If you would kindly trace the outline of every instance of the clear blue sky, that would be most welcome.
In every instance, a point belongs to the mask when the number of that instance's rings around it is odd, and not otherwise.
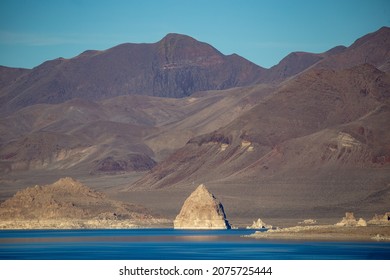
[[[143,42],[150,43],[158,41],[168,33],[178,33],[185,34],[212,45],[225,54],[236,53],[264,67],[269,67],[277,63],[290,52],[295,51],[322,52],[337,45],[350,45],[356,39],[383,26],[390,26],[390,0],[291,0],[287,1],[275,0],[196,0],[191,1],[177,0],[114,0],[110,1],[90,0],[0,0],[0,65],[31,68],[47,60],[59,57],[71,58],[88,49],[103,50],[125,42]]]

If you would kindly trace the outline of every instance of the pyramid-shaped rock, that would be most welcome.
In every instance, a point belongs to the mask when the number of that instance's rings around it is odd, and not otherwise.
[[[185,201],[179,214],[174,221],[174,229],[229,229],[230,226],[226,218],[222,204],[209,192],[203,184],[200,184],[197,188]]]

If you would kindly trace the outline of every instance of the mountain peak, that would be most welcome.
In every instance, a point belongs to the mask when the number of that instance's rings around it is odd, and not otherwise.
[[[335,47],[334,47],[325,52],[326,55],[333,55],[338,54],[342,52],[346,49],[347,49],[347,47],[342,45],[340,45]]]
[[[176,60],[184,60],[184,62],[190,62],[190,64],[195,61],[199,61],[205,59],[209,60],[212,56],[221,63],[222,61],[222,54],[217,50],[213,47],[207,43],[201,42],[189,36],[175,33],[168,33],[163,39],[158,42],[159,48],[160,53],[164,56],[167,62],[173,62]]]
[[[368,34],[356,40],[353,44],[346,48],[341,48],[338,50],[331,49],[327,54],[331,54],[318,64],[316,66],[321,68],[342,69],[350,68],[362,64],[367,63],[371,64],[377,68],[386,71],[388,68],[388,63],[390,60],[390,55],[388,50],[390,49],[390,28],[386,27],[383,27],[376,31]]]
[[[379,33],[383,32],[387,32],[385,33],[390,32],[390,27],[384,26],[380,28],[377,32],[381,32]]]
[[[389,45],[390,43],[390,28],[386,26],[382,27],[376,31],[369,33],[364,36],[357,39],[350,47],[351,48],[356,48],[368,43],[372,44]]]
[[[187,35],[175,33],[169,33],[165,36],[159,41],[157,43],[161,45],[179,46],[182,47],[184,46],[189,47],[194,47],[201,46],[203,47],[208,46],[212,48],[211,46],[205,43],[199,41],[194,38]]]
[[[160,41],[171,40],[173,39],[178,40],[191,40],[195,41],[197,40],[192,37],[184,34],[176,33],[169,33],[163,37]]]

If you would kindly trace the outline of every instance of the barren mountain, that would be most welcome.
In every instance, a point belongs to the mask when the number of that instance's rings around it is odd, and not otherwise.
[[[9,85],[17,81],[17,79],[21,77],[25,74],[26,74],[31,71],[28,69],[18,68],[14,68],[2,66],[0,66],[0,89],[4,88]]]
[[[377,31],[366,35],[358,39],[350,47],[338,46],[319,54],[303,52],[294,52],[288,55],[277,64],[269,69],[259,78],[258,82],[280,82],[287,78],[291,77],[313,67],[319,69],[325,69],[339,70],[349,68],[367,63],[372,65],[385,72],[390,72],[390,27],[383,27]]]
[[[237,55],[225,56],[211,46],[184,35],[174,34],[169,34],[159,42],[152,44],[123,44],[104,51],[87,51],[72,59],[66,59],[60,58],[46,62],[33,69],[25,75],[0,91],[1,112],[13,112],[18,109],[38,103],[60,103],[75,98],[82,98],[90,100],[100,100],[123,95],[135,94],[166,97],[184,97],[201,90],[222,89],[252,84],[265,70]]]
[[[196,135],[210,132],[228,123],[254,106],[257,99],[269,93],[270,87],[264,86],[205,93],[189,98],[177,99],[140,96],[123,96],[96,102],[79,99],[75,99],[59,104],[42,104],[26,107],[5,118],[0,119],[1,140],[0,159],[0,171],[5,172],[36,170],[64,170],[76,168],[90,174],[107,173],[121,173],[131,171],[145,171],[154,167],[156,160],[160,160],[185,144],[188,140]]]
[[[350,69],[337,71],[313,69],[285,83],[271,95],[265,97],[253,108],[234,120],[226,126],[210,134],[202,135],[191,139],[186,145],[160,164],[147,176],[135,185],[155,186],[158,188],[171,185],[183,180],[190,182],[194,177],[201,177],[206,175],[195,175],[202,170],[207,174],[211,165],[215,171],[221,169],[224,176],[234,173],[248,165],[254,160],[278,150],[278,148],[282,143],[357,120],[387,104],[390,98],[390,75],[380,71],[374,67],[367,64]],[[249,155],[244,158],[239,157],[246,151],[250,151]],[[211,176],[215,178],[215,172]],[[294,159],[289,157],[288,161]]]
[[[358,39],[350,46],[343,51],[334,55],[330,56],[318,63],[317,67],[324,67],[334,69],[345,69],[365,63],[370,64],[383,71],[388,72],[390,68],[389,66],[390,62],[390,27],[383,27],[375,32],[366,35]]]
[[[300,73],[328,57],[345,51],[346,47],[342,46],[337,46],[326,52],[318,54],[305,52],[295,52],[291,53],[284,58],[276,65],[272,67],[261,77],[259,81],[264,82],[280,82],[287,78],[288,78]]]
[[[76,168],[84,167],[86,173],[93,172],[111,172],[135,170],[145,170],[151,168],[155,163],[151,158],[153,151],[144,144],[142,139],[147,134],[152,132],[155,128],[126,122],[119,122],[112,120],[109,114],[109,108],[106,113],[103,107],[96,103],[82,100],[73,100],[62,104],[54,105],[45,104],[31,106],[17,112],[8,117],[1,120],[0,127],[3,132],[1,137],[2,143],[0,154],[0,167],[3,173],[20,170],[30,170],[45,169],[50,170]]]
[[[388,144],[390,140],[389,111],[390,76],[370,65],[366,64],[350,69],[336,71],[312,69],[283,84],[272,94],[263,98],[256,106],[239,117],[226,126],[211,133],[193,138],[185,145],[155,167],[146,175],[131,186],[129,190],[174,188],[172,190],[189,189],[194,182],[204,182],[210,186],[213,191],[223,195],[225,208],[232,209],[228,216],[239,217],[255,217],[257,211],[262,211],[266,217],[273,218],[281,214],[291,217],[304,215],[305,211],[311,211],[321,218],[335,216],[346,209],[351,208],[368,214],[385,208],[390,198],[390,188],[388,182],[390,151]]]
[[[210,46],[183,35],[170,34],[155,44],[124,44],[105,51],[88,51],[74,58],[49,61],[31,70],[2,69],[0,96],[1,111],[0,128],[0,182],[5,185],[0,195],[7,196],[14,190],[24,187],[31,177],[47,182],[52,173],[75,175],[85,181],[91,182],[114,197],[146,206],[174,218],[180,209],[179,202],[185,199],[196,184],[204,183],[220,198],[230,219],[247,219],[248,223],[261,216],[273,223],[276,217],[323,218],[338,217],[347,211],[354,211],[360,216],[386,212],[390,201],[389,171],[390,167],[390,119],[389,28],[385,27],[359,39],[349,47],[340,46],[320,54],[294,52],[270,69],[263,69],[235,55],[225,56]],[[110,188],[106,190],[106,182],[110,182]]]

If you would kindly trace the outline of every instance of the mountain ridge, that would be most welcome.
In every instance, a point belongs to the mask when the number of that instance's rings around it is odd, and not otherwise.
[[[378,30],[359,38],[349,47],[338,46],[319,54],[303,52],[292,52],[284,58],[276,65],[267,70],[235,54],[229,55],[224,55],[209,44],[198,41],[191,37],[186,35],[171,33],[155,43],[124,43],[103,51],[88,50],[73,58],[67,59],[59,58],[45,62],[30,70],[25,69],[19,70],[5,67],[1,67],[0,94],[1,111],[8,113],[27,106],[39,103],[60,103],[73,98],[84,98],[90,100],[100,100],[122,95],[137,94],[177,98],[188,96],[198,91],[229,88],[250,85],[256,83],[278,83],[312,67],[338,69],[369,63],[384,71],[388,71],[390,67],[389,51],[390,47],[390,27],[383,27]],[[33,92],[41,92],[38,96]]]
[[[11,112],[23,107],[39,103],[60,103],[73,98],[85,98],[91,100],[100,100],[121,95],[136,94],[167,97],[185,97],[197,91],[216,89],[225,89],[231,87],[248,85],[254,82],[264,69],[239,56],[225,56],[208,44],[197,41],[189,36],[174,34],[169,34],[157,43],[147,44],[122,44],[104,51],[87,51],[71,59],[64,59],[60,58],[45,62],[34,68],[21,79],[0,90],[0,100],[3,105],[2,111]],[[40,92],[39,97],[33,93]]]

